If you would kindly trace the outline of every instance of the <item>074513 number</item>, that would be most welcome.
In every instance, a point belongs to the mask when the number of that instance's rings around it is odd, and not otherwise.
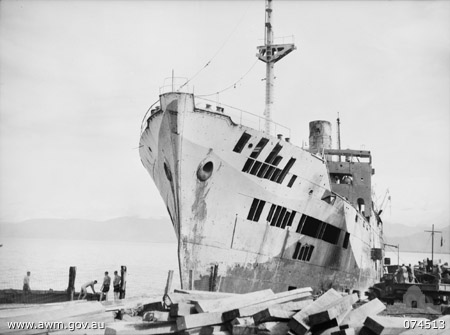
[[[404,320],[404,321],[403,325],[405,329],[445,329],[445,320],[433,320],[435,321],[427,320]]]

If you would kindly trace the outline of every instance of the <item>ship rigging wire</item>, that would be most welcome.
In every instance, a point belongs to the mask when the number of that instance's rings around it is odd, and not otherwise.
[[[223,89],[210,94],[198,95],[197,96],[201,97],[205,97],[214,95],[222,93],[232,88],[236,88],[236,85],[244,79],[254,67],[258,62],[258,58],[253,64],[247,71],[245,74],[240,77],[237,81]]]
[[[242,22],[246,15],[249,7],[247,7],[244,12],[244,13],[236,25],[228,36],[219,48],[211,58],[207,61],[205,65],[201,68],[189,79],[182,85],[180,87],[178,90],[180,90],[190,82],[196,78],[203,70],[211,64],[211,63],[222,50],[228,42],[238,27]]]

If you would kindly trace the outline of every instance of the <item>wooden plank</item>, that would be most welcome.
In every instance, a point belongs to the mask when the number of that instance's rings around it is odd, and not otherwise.
[[[216,325],[214,326],[205,326],[200,328],[200,335],[211,335],[217,333],[224,332],[222,331],[226,331],[229,329],[224,325]]]
[[[136,308],[150,304],[157,303],[161,301],[161,297],[152,296],[150,297],[144,297],[130,298],[113,301],[106,301],[102,302],[102,305],[105,306],[105,310],[108,311],[114,311],[123,309],[127,309]]]
[[[253,315],[253,317],[255,324],[258,324],[266,322],[277,321],[285,321],[290,320],[293,315],[297,313],[296,312],[279,309],[273,307],[269,307],[264,310],[257,313]]]
[[[193,296],[201,296],[206,300],[207,296],[211,299],[217,299],[234,296],[241,295],[235,293],[217,292],[201,291],[197,290],[190,290],[174,289],[174,293],[178,293],[187,294]]]
[[[313,302],[312,297],[311,299],[307,299],[303,300],[286,302],[281,304],[274,305],[274,307],[284,309],[284,310],[299,311],[301,310],[312,303]]]
[[[331,333],[330,335],[355,335],[357,334],[355,330],[355,328],[347,328],[345,329],[341,329],[337,331]]]
[[[196,310],[200,313],[222,311],[226,311],[234,309],[267,300],[274,295],[273,291],[270,289],[249,293],[225,298],[213,300],[201,300],[195,301]]]
[[[16,317],[22,315],[36,314],[40,311],[61,310],[65,308],[69,308],[77,304],[86,302],[86,300],[79,300],[59,303],[55,303],[36,305],[31,305],[32,308],[25,306],[15,308],[11,309],[2,309],[0,314],[0,318]]]
[[[142,335],[170,334],[177,331],[176,322],[167,322],[155,323],[143,322],[139,323],[135,322],[113,322],[115,323],[108,324],[104,332],[105,335],[135,335],[133,334]]]
[[[445,316],[441,317],[432,321],[428,320],[425,324],[425,321],[419,328],[419,325],[415,324],[413,329],[406,330],[399,334],[404,335],[421,335],[425,334],[430,335],[439,335],[450,334],[450,314]],[[411,326],[413,324],[408,324]]]
[[[184,303],[186,302],[179,302],[181,303],[176,303],[171,305],[170,308],[170,315],[173,316],[183,316],[192,314],[196,314],[197,312],[194,304]]]
[[[309,325],[312,326],[322,324],[332,320],[332,319],[336,319],[341,315],[351,310],[352,306],[358,299],[358,294],[353,294],[351,295],[345,296],[323,307],[321,311],[313,314],[309,315]]]
[[[258,324],[258,329],[257,334],[260,335],[285,335],[287,334],[289,329],[287,325],[287,322],[266,322],[259,325]]]
[[[232,330],[232,334],[235,335],[256,335],[258,331],[258,327],[254,325],[233,325]]]
[[[405,331],[405,327],[404,325],[406,320],[410,321],[420,321],[420,320],[429,322],[429,320],[424,318],[405,318],[381,316],[368,316],[363,325],[377,335],[394,334],[399,334]]]
[[[145,312],[142,318],[142,321],[151,322],[158,322],[175,321],[175,319],[170,316],[169,312],[157,311],[147,311],[149,312]]]
[[[371,331],[371,330],[364,326],[363,326],[358,333],[358,335],[375,335],[375,333]]]
[[[144,312],[149,311],[165,311],[165,309],[163,305],[162,301],[156,301],[158,302],[144,303],[143,304],[143,310]]]
[[[325,306],[343,297],[337,292],[333,289],[329,289],[329,290],[312,303],[303,309],[292,317],[288,324],[290,330],[298,335],[304,335],[310,328],[309,323],[309,315],[313,314],[320,311]]]
[[[222,318],[222,312],[213,312],[211,313],[205,313],[195,314],[178,317],[176,322],[178,330],[182,330],[199,327],[219,324],[223,323]]]
[[[224,313],[223,316],[224,321],[228,321],[232,320],[237,317],[251,316],[271,306],[278,305],[286,303],[294,303],[294,301],[299,305],[306,305],[309,303],[304,303],[303,301],[298,299],[308,299],[311,295],[311,288],[307,288],[299,289],[275,294],[269,299],[247,306],[231,310]],[[283,309],[285,307],[279,307]]]
[[[366,303],[351,311],[340,323],[340,325],[347,325],[350,327],[360,327],[368,316],[374,316],[387,308],[379,299],[374,299]]]
[[[239,317],[241,318],[236,318],[229,323],[232,325],[246,325],[251,326],[255,324],[253,317]]]

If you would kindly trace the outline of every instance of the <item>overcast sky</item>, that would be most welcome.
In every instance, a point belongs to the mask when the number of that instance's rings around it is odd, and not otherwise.
[[[175,75],[190,78],[196,75],[192,83],[197,94],[215,93],[235,83],[251,68],[250,72],[233,88],[210,98],[261,115],[264,108],[264,63],[256,61],[256,46],[264,43],[264,1],[14,1],[2,0],[0,7],[0,220],[6,222],[37,218],[81,218],[103,220],[119,216],[168,217],[165,207],[150,177],[141,164],[137,149],[142,119],[148,107],[158,99],[159,88],[174,69]],[[320,119],[331,121],[336,134],[335,121],[339,111],[341,119],[342,148],[371,150],[376,173],[373,182],[379,204],[388,188],[392,200],[385,210],[385,223],[449,225],[450,200],[450,137],[450,1],[296,1],[273,1],[275,37],[293,35],[298,49],[276,64],[275,110],[272,115],[274,120],[291,127],[291,141],[299,145],[308,140],[308,121]]]

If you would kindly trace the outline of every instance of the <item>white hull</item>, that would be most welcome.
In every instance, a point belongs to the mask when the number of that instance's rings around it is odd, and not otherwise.
[[[291,287],[311,286],[317,290],[323,290],[329,287],[364,290],[380,278],[380,262],[371,260],[371,248],[382,248],[381,227],[373,219],[368,221],[358,210],[342,197],[338,196],[330,203],[323,200],[325,194],[330,194],[332,188],[326,162],[317,156],[290,143],[267,135],[263,132],[237,124],[226,114],[195,109],[193,95],[182,93],[167,93],[160,96],[161,109],[146,119],[140,142],[140,154],[142,162],[157,186],[170,214],[178,240],[179,263],[182,287],[204,290],[216,290],[228,292],[247,292],[267,288],[282,292]],[[297,232],[305,219],[313,218],[323,227],[320,239]],[[276,154],[279,158],[277,163],[278,177],[272,180],[267,168],[275,165],[264,165],[277,145],[282,147]],[[244,132],[250,136],[242,148],[236,149]],[[257,155],[255,149],[262,138],[267,139],[267,143]],[[257,156],[257,163],[248,168],[251,155]]]

